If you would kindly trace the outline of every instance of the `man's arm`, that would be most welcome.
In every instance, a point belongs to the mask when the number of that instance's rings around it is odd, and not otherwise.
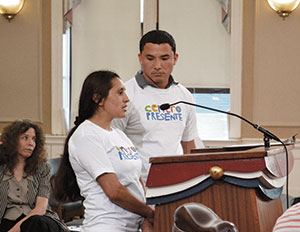
[[[192,140],[190,141],[181,141],[181,143],[183,150],[184,154],[188,154],[192,151],[191,150],[196,148],[195,141],[196,140]]]

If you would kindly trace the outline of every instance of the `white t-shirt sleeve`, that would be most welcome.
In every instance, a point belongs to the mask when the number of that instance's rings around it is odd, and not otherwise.
[[[70,148],[73,155],[74,159],[76,159],[79,165],[94,179],[101,175],[105,173],[113,173],[115,172],[111,163],[107,155],[105,147],[105,141],[99,139],[99,136],[93,135],[92,134],[88,135],[82,136],[74,141],[72,141]]]

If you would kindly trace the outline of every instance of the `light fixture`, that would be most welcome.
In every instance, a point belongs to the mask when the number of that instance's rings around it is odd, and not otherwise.
[[[283,20],[287,17],[288,17],[291,12],[299,5],[300,1],[300,0],[267,0],[271,8],[277,12],[283,19]]]
[[[9,20],[9,21],[14,18],[15,15],[19,13],[19,11],[23,8],[24,2],[26,0],[0,0],[0,14],[2,14],[5,18]]]

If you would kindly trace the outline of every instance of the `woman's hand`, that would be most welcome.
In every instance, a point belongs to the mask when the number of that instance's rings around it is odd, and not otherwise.
[[[43,197],[37,197],[36,201],[36,205],[34,209],[25,217],[16,224],[15,225],[15,226],[11,228],[8,232],[21,232],[20,227],[23,222],[31,216],[34,215],[44,215],[46,211],[48,203],[48,199]]]
[[[20,232],[21,230],[20,229],[20,225],[18,222],[16,225],[11,228],[8,232]]]
[[[152,226],[154,223],[154,211],[150,206],[149,209],[150,209],[148,214],[146,218],[144,219],[147,220]]]
[[[153,232],[153,226],[151,222],[146,218],[145,217],[142,227],[142,232]]]

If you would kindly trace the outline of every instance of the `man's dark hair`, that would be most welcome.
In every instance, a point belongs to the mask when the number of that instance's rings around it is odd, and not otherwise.
[[[141,54],[143,50],[146,43],[161,44],[166,43],[170,45],[175,55],[176,51],[176,44],[174,38],[168,32],[161,30],[153,30],[148,32],[144,35],[143,36],[140,41],[140,52]]]

